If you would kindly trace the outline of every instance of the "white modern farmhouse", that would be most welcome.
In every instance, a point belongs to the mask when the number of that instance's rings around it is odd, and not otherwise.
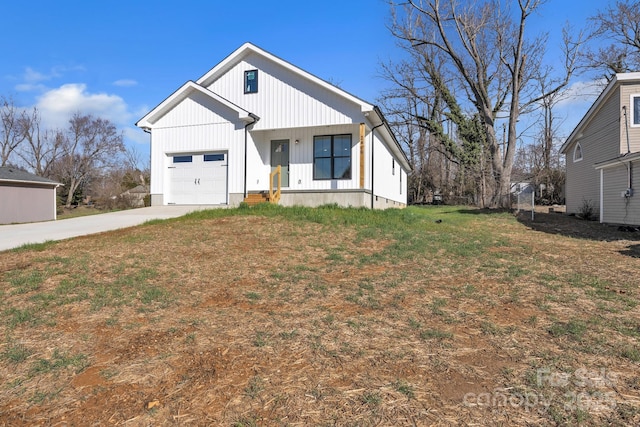
[[[319,206],[325,204],[374,208],[405,207],[407,202],[407,177],[410,167],[406,156],[393,134],[380,109],[309,73],[247,42],[196,81],[188,81],[135,124],[151,134],[151,205],[189,204],[238,206],[243,200],[249,203],[266,201],[289,205]]]

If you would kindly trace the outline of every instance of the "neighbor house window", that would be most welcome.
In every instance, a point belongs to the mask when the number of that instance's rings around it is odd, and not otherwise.
[[[575,162],[580,161],[583,159],[583,154],[582,149],[580,143],[578,143],[574,149],[573,157],[573,161]]]
[[[395,159],[392,159],[392,175],[395,175]]]
[[[258,93],[258,70],[252,70],[248,71],[245,71],[244,76],[244,94],[254,93]]]
[[[631,125],[634,126],[640,126],[640,94],[634,94],[630,96],[631,110],[631,118],[632,120]]]
[[[314,136],[314,165],[313,176],[314,180],[343,179],[351,179],[351,135],[340,135]]]

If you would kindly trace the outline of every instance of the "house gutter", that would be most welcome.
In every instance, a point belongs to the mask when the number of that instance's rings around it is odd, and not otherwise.
[[[248,113],[248,116],[253,120],[244,126],[245,135],[244,136],[244,189],[243,193],[244,195],[243,200],[247,198],[248,194],[247,193],[247,166],[248,132],[248,127],[254,124],[260,120],[260,117],[252,113]]]

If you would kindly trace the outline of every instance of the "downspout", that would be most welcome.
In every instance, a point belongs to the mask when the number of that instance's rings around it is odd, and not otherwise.
[[[252,113],[247,114],[253,121],[245,125],[244,128],[245,133],[244,138],[244,181],[243,200],[247,198],[247,165],[248,131],[248,127],[256,123],[261,118]]]
[[[603,224],[604,218],[604,193],[603,189],[604,183],[604,177],[603,175],[604,169],[600,169],[600,187],[599,202],[600,206],[599,213],[599,222]]]
[[[632,181],[632,166],[631,162],[627,162],[627,187],[626,198],[633,196]],[[627,147],[627,155],[631,153],[630,148],[629,129],[626,105],[622,107],[625,120],[626,141]]]
[[[384,120],[378,125],[372,127],[371,132],[371,209],[374,210],[374,202],[375,198],[374,193],[374,148],[375,143],[374,138],[374,130],[384,125]]]
[[[149,153],[149,206],[152,206],[151,185],[151,178],[152,174],[151,171],[153,162],[152,159],[152,155],[153,149],[152,151],[153,143],[153,135],[150,128],[144,127],[142,129],[145,133],[149,134],[149,144],[150,148]],[[164,195],[163,197],[163,204],[164,202]],[[143,204],[144,206],[144,201]]]

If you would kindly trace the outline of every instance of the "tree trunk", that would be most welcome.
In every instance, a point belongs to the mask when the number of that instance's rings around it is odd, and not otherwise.
[[[67,198],[65,206],[68,210],[71,207],[73,200],[75,192],[77,189],[79,184],[75,178],[72,178],[69,184],[69,186]]]

